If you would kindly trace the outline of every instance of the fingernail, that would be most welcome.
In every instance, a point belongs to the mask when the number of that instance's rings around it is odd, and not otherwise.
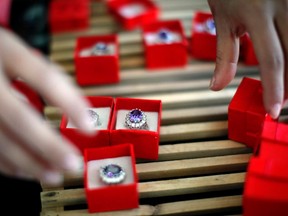
[[[278,104],[274,104],[270,110],[269,115],[270,113],[270,116],[274,119],[278,118],[280,114],[282,106],[280,103],[276,103]]]
[[[56,185],[60,185],[63,181],[63,175],[58,172],[52,171],[46,171],[42,177],[42,181],[43,181],[47,184]]]
[[[210,89],[213,88],[213,87],[215,83],[215,78],[214,75],[210,81],[209,89],[210,87]]]
[[[63,168],[70,171],[79,171],[83,166],[83,160],[80,156],[76,156],[72,154],[69,155],[64,158]]]

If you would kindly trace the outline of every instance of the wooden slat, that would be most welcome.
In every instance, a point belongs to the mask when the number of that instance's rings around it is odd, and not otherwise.
[[[90,213],[89,213],[87,209],[83,210],[76,210],[59,212],[51,211],[43,212],[42,211],[41,216],[114,216],[112,215],[119,216],[147,216],[154,215],[155,209],[155,207],[147,205],[141,205],[139,208],[135,209],[119,211],[110,212]]]
[[[237,208],[241,207],[242,202],[242,198],[239,194],[238,196],[234,196],[220,197],[195,200],[184,201],[178,202],[161,204],[156,206],[156,213],[153,215],[161,215],[163,216],[184,214],[187,215],[193,215],[200,214],[205,215],[206,212],[206,214],[218,212],[221,210],[229,209],[239,207]]]

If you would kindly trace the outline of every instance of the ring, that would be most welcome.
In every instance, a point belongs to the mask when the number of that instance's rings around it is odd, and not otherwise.
[[[124,171],[122,167],[116,164],[110,164],[100,168],[100,177],[103,182],[107,184],[117,184],[123,182],[126,176],[126,172]]]
[[[100,122],[98,113],[92,110],[88,109],[88,114],[90,122],[93,126],[97,126],[101,125],[101,122]]]
[[[146,114],[142,111],[140,109],[136,108],[137,109],[133,109],[127,113],[125,120],[125,126],[131,129],[148,129],[147,118]]]
[[[173,39],[171,32],[167,29],[160,29],[158,33],[158,36],[159,42],[164,43],[172,43]]]
[[[106,43],[102,42],[100,42],[96,43],[91,50],[91,53],[95,55],[104,55],[108,53],[108,47]]]
[[[214,20],[211,18],[209,19],[205,22],[205,28],[206,32],[207,32],[213,35],[216,35],[216,28]]]

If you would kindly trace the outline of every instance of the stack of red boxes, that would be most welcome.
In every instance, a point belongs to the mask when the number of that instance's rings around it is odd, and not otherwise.
[[[85,135],[69,121],[66,116],[62,117],[60,128],[63,137],[67,138],[81,150],[84,156],[85,164],[85,170],[84,174],[85,184],[85,188],[89,212],[97,212],[119,210],[133,208],[137,208],[139,204],[137,185],[137,178],[135,164],[135,158],[150,159],[154,160],[158,159],[159,138],[161,117],[162,102],[158,100],[153,100],[130,98],[117,98],[96,96],[87,98],[92,106],[87,109],[97,112],[97,124],[95,127],[95,135]],[[127,176],[123,183],[108,185],[102,182],[99,177],[100,164],[113,164],[114,162],[124,168]],[[128,124],[130,118],[140,118],[140,116],[134,116],[130,115],[133,110],[141,114],[144,121],[143,127],[135,128]]]
[[[254,148],[254,153],[250,160],[247,171],[243,197],[243,216],[260,216],[283,215],[288,215],[288,172],[286,168],[288,149],[288,125],[283,122],[279,122],[270,118],[269,116],[265,114],[264,107],[262,100],[262,90],[260,81],[247,78],[244,78],[236,92],[229,106],[228,117],[228,128],[229,138],[236,141],[241,142],[249,146]]]
[[[108,10],[115,19],[127,30],[132,30],[145,24],[156,21],[158,18],[159,12],[159,8],[155,5],[153,1],[149,0],[108,0],[107,2],[107,6]]]
[[[88,0],[53,0],[50,2],[49,9],[49,21],[51,32],[55,33],[62,32],[82,30],[88,28],[89,24],[90,14],[90,1]]]

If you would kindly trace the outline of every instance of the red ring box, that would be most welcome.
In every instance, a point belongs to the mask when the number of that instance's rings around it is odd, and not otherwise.
[[[263,102],[262,86],[260,81],[246,77],[244,77],[239,86],[229,105],[228,110],[228,135],[229,139],[246,144],[246,145],[255,149],[259,144],[264,122],[265,121],[266,113]]]
[[[72,0],[68,1],[64,0],[53,0],[50,2],[49,9],[49,21],[51,32],[55,33],[73,31],[82,30],[87,29],[89,25],[90,13],[90,2],[87,0]]]
[[[80,86],[90,85],[97,85],[97,84],[101,85],[106,84],[117,83],[120,81],[119,66],[119,49],[118,40],[116,35],[102,35],[100,36],[92,36],[80,37],[77,39],[75,52],[74,55],[76,74],[76,80]],[[111,55],[97,55],[81,56],[81,52],[85,49],[89,49],[98,42],[102,42],[113,45],[115,49],[115,53]]]
[[[286,150],[286,158],[270,158],[262,159],[260,154],[259,158],[253,157],[250,161],[245,181],[245,185],[243,197],[243,216],[255,216],[259,215],[263,216],[280,215],[288,215],[288,187],[287,154],[288,152]]]
[[[29,102],[35,109],[37,111],[41,114],[43,115],[44,114],[44,110],[45,104],[40,95],[24,82],[25,81],[17,80],[16,79],[11,82],[12,87],[19,93],[26,98]]]
[[[130,209],[139,207],[139,196],[137,186],[138,181],[138,177],[136,171],[136,166],[134,153],[132,145],[128,144],[119,145],[110,147],[94,148],[86,149],[84,155],[84,177],[85,191],[88,205],[88,209],[90,213],[99,212],[119,210]],[[131,159],[131,164],[132,168],[131,172],[133,175],[133,181],[129,183],[123,184],[109,185],[105,185],[101,187],[95,188],[89,188],[88,183],[89,178],[88,175],[88,162],[95,160],[101,160],[109,158],[117,158],[130,155]],[[97,173],[94,174],[97,175]]]
[[[160,21],[148,24],[147,25],[143,25],[142,30],[142,39],[144,46],[145,50],[145,54],[146,66],[148,69],[169,68],[179,67],[183,67],[187,65],[188,57],[188,49],[187,51],[188,44],[187,40],[184,34],[183,28],[179,20],[171,20],[167,21]],[[155,34],[162,29],[166,29],[172,32],[177,33],[180,37],[180,41],[176,41],[171,43],[148,44],[146,37],[149,34]]]
[[[259,64],[255,53],[252,41],[249,35],[247,34],[246,34],[242,37],[243,39],[243,47],[241,53],[242,51],[242,57],[244,64],[251,66],[254,66]]]
[[[107,6],[108,10],[112,15],[122,26],[124,28],[127,30],[132,30],[143,25],[154,21],[158,19],[159,13],[159,8],[155,5],[153,1],[147,0],[108,0],[107,2]],[[133,8],[131,8],[129,13],[129,4],[130,6],[131,7],[136,6],[136,8],[138,4],[138,8],[142,6],[145,11],[142,12],[136,15],[134,11],[133,13]],[[123,8],[126,7],[126,9]]]
[[[158,159],[159,143],[160,126],[161,120],[162,104],[160,100],[135,99],[133,98],[117,98],[115,103],[112,121],[110,131],[111,136],[110,139],[111,145],[117,145],[125,143],[129,143],[133,144],[136,158],[149,159],[155,160]],[[120,111],[124,112],[124,110],[131,110],[136,108],[141,109],[145,113],[146,113],[148,118],[147,121],[149,127],[149,120],[151,128],[147,130],[129,129],[125,128],[125,117],[122,116],[123,119],[117,119],[121,116]],[[158,114],[158,119],[154,118],[156,113]],[[153,125],[154,128],[152,132],[152,121],[154,121]],[[119,129],[116,129],[117,125],[119,126]],[[149,113],[150,116],[148,116],[148,111]]]
[[[68,121],[67,116],[63,115],[60,125],[60,131],[63,136],[69,140],[76,146],[80,149],[83,154],[86,147],[87,148],[93,148],[98,147],[109,146],[110,140],[109,130],[112,116],[114,100],[112,97],[90,96],[92,97],[87,97],[90,103],[92,108],[110,108],[109,119],[105,119],[109,122],[106,129],[97,129],[97,133],[94,134],[96,135],[87,135],[82,132],[77,128],[72,127],[68,128],[67,125],[68,125]],[[101,117],[99,114],[100,120],[101,122]],[[96,128],[95,131],[96,133]]]
[[[216,34],[212,34],[208,31],[205,30],[205,25],[206,21],[211,20],[213,20],[213,17],[211,13],[198,11],[200,12],[196,12],[192,20],[192,24],[191,45],[191,54],[193,58],[201,60],[213,61],[216,60],[217,40]]]

